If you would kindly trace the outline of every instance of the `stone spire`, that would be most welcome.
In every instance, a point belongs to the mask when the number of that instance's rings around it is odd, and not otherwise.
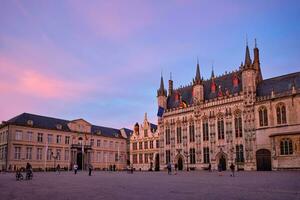
[[[258,68],[260,63],[259,56],[259,49],[257,47],[257,42],[255,38],[255,42],[254,55],[254,62],[252,63],[259,65],[257,66]]]
[[[168,90],[168,94],[170,97],[173,93],[173,86],[172,73],[170,73],[169,85]]]
[[[167,96],[167,92],[164,88],[164,85],[163,76],[161,75],[160,87],[158,91],[157,92],[157,96]]]
[[[214,69],[213,64],[212,66],[211,79],[215,78]]]
[[[197,60],[196,75],[194,80],[194,84],[200,84],[201,82],[200,69],[199,65],[199,61],[197,58]]]
[[[248,45],[248,41],[246,44],[245,62],[244,63],[245,67],[251,67],[252,62],[251,59]]]

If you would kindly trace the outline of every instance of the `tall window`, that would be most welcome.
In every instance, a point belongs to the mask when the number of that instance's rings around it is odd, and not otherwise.
[[[144,149],[148,149],[148,141],[145,141],[144,144]]]
[[[16,160],[20,160],[21,158],[21,147],[15,147],[14,157]]]
[[[195,148],[190,148],[190,164],[195,164],[196,163],[195,154]]]
[[[204,147],[203,150],[203,157],[204,163],[210,163],[209,148],[208,147]]]
[[[132,145],[133,150],[137,150],[137,142],[134,142]]]
[[[65,139],[65,144],[70,144],[70,136],[66,136]]]
[[[139,154],[139,162],[140,164],[143,163],[143,154]]]
[[[42,148],[37,148],[37,160],[42,160]]]
[[[33,133],[31,132],[27,132],[27,137],[28,141],[33,141]]]
[[[47,152],[47,160],[51,160],[51,159],[52,155],[51,157],[52,149],[48,149]]]
[[[203,141],[208,141],[209,139],[209,134],[208,125],[208,121],[206,120],[204,120],[202,125],[203,133]]]
[[[244,154],[243,145],[236,145],[236,161],[239,162],[244,162]]]
[[[32,147],[27,147],[26,150],[26,158],[27,160],[31,160],[32,158]]]
[[[61,160],[61,150],[60,149],[56,149],[56,152],[57,160]]]
[[[224,121],[222,117],[218,118],[217,124],[218,126],[218,139],[224,139]]]
[[[241,115],[237,115],[237,117],[236,115],[234,120],[235,124],[235,132],[236,138],[238,137],[242,137],[242,119]]]
[[[48,144],[52,143],[52,142],[53,138],[52,140],[53,136],[52,134],[48,134]]]
[[[100,147],[101,143],[101,141],[99,140],[97,140],[97,147]]]
[[[22,131],[16,131],[15,136],[15,140],[22,140]]]
[[[143,149],[143,143],[141,142],[139,142],[139,149]]]
[[[177,127],[177,132],[176,130],[177,134],[177,141],[178,145],[180,143],[182,143],[182,138],[181,127]]]
[[[133,154],[133,164],[137,164],[137,154]]]
[[[150,149],[153,149],[153,141],[150,141]]]
[[[64,159],[66,161],[70,160],[69,159],[69,150],[65,150]]]
[[[37,141],[41,143],[43,142],[43,133],[38,133]]]
[[[286,124],[286,108],[284,104],[283,103],[279,103],[281,104],[277,105],[276,109],[277,119],[277,124]]]
[[[57,135],[56,142],[58,144],[60,144],[61,143],[62,137],[61,135]]]
[[[281,139],[280,145],[280,149],[281,155],[289,155],[293,154],[293,144],[291,139],[283,139],[282,141]]]
[[[170,150],[166,150],[166,164],[167,164],[171,161],[170,154]]]
[[[146,129],[144,129],[144,137],[148,137],[148,130]]]
[[[166,139],[166,145],[170,144],[170,128],[166,128],[166,137],[165,135]]]
[[[94,139],[90,139],[90,144],[93,148],[94,144]]]
[[[189,137],[190,141],[191,142],[195,142],[195,137],[194,124],[190,124],[189,129],[189,135],[190,139]]]
[[[148,163],[149,158],[149,154],[145,153],[147,154],[144,154],[145,163]]]
[[[159,140],[156,140],[156,148],[159,148]]]
[[[265,107],[261,107],[259,110],[259,124],[261,127],[264,126],[268,126],[268,117],[267,108]]]

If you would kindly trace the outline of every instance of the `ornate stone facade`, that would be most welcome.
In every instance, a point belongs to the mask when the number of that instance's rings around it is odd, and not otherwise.
[[[160,87],[157,92],[158,106],[164,109],[164,114],[158,118],[158,127],[160,142],[160,164],[162,169],[169,162],[178,164],[179,169],[206,169],[210,163],[215,170],[220,163],[223,169],[228,169],[230,164],[234,163],[238,169],[251,170],[257,170],[300,169],[300,72],[263,80],[260,66],[259,51],[255,43],[253,63],[250,56],[248,45],[246,47],[245,61],[240,66],[238,70],[216,77],[213,70],[210,79],[204,80],[200,75],[200,68],[197,62],[196,75],[191,85],[173,89],[173,81],[169,80],[168,95],[165,89],[162,76]]]

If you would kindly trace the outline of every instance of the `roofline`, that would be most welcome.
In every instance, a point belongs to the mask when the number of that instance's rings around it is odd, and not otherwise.
[[[296,72],[295,72],[287,74],[274,77],[269,78],[267,79],[263,79],[262,82],[265,81],[274,79],[279,78],[286,77],[287,76],[294,75],[300,73],[300,71]]]

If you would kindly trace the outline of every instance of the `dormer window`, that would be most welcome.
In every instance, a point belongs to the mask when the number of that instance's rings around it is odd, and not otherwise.
[[[28,120],[27,123],[27,125],[32,126],[33,126],[33,120]]]
[[[211,92],[214,93],[216,92],[216,86],[215,82],[212,82],[211,85]]]
[[[62,129],[62,125],[61,124],[57,124],[56,127],[59,131],[60,130]]]
[[[120,135],[117,133],[115,133],[114,136],[117,137]]]
[[[99,131],[98,129],[97,134],[100,135],[102,134],[100,129]]]
[[[238,79],[237,75],[235,74],[234,73],[232,81],[233,85],[233,87],[238,87],[239,80]]]

